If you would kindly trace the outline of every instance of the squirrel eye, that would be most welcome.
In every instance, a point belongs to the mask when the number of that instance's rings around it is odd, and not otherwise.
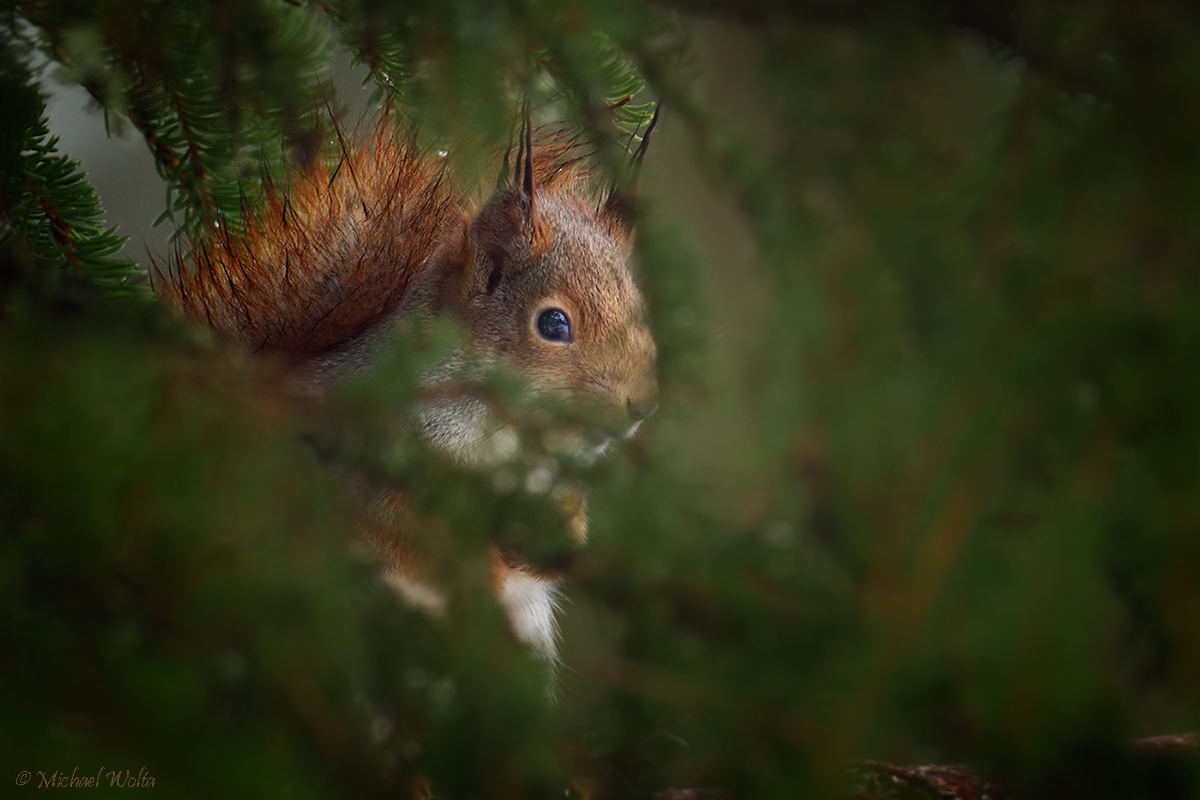
[[[539,334],[548,341],[563,343],[570,342],[572,338],[571,325],[567,316],[561,309],[551,308],[542,311],[537,317],[536,326]]]

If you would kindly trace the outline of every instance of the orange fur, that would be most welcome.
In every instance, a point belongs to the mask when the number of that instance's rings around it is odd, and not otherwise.
[[[333,174],[320,162],[298,171],[283,188],[267,182],[264,206],[249,213],[240,233],[216,226],[166,263],[154,263],[159,294],[166,302],[217,333],[240,340],[253,349],[277,351],[301,358],[319,355],[359,335],[396,310],[437,252],[452,243],[467,247],[471,202],[453,186],[445,160],[431,158],[387,124],[378,124],[360,145],[342,148]],[[580,142],[556,132],[543,132],[535,149],[535,175],[540,187],[577,192],[588,180]],[[467,253],[461,249],[456,258],[466,261]]]
[[[162,299],[215,332],[290,357],[300,384],[318,391],[340,375],[367,367],[370,335],[395,316],[418,307],[458,318],[471,354],[505,361],[527,377],[531,393],[573,398],[591,414],[590,427],[547,429],[545,439],[558,438],[556,457],[596,457],[610,442],[632,436],[657,402],[654,343],[643,319],[643,303],[629,268],[632,235],[629,204],[613,193],[599,199],[581,142],[559,130],[543,130],[525,139],[523,183],[503,185],[479,210],[454,185],[444,159],[434,159],[382,122],[355,148],[344,147],[333,172],[320,165],[300,170],[285,187],[266,186],[266,205],[246,217],[243,234],[215,227],[157,271]],[[351,477],[346,482],[359,497],[360,539],[381,558],[384,577],[409,601],[436,610],[441,595],[428,583],[432,554],[447,531],[411,506],[403,490]],[[497,465],[481,454],[495,429],[486,403],[462,388],[450,373],[427,381],[447,380],[450,394],[409,416],[429,441],[457,459],[485,469]],[[509,611],[516,632],[545,657],[553,658],[554,578],[524,567],[516,554],[495,552],[492,579],[497,596]],[[586,501],[576,488],[553,485],[554,471],[547,471],[548,490],[564,512],[566,535],[581,544],[587,535]],[[548,308],[569,318],[572,333],[567,342],[538,334],[538,318]]]

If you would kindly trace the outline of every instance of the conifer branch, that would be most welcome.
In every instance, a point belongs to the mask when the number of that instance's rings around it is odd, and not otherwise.
[[[64,265],[75,275],[93,280],[104,293],[115,295],[145,294],[146,274],[133,262],[112,257],[122,249],[126,240],[103,223],[103,209],[93,188],[85,179],[77,162],[57,153],[57,137],[50,136],[44,115],[27,135],[19,160],[21,171],[19,181],[7,181],[9,189],[0,208],[0,226],[7,228],[37,260]]]

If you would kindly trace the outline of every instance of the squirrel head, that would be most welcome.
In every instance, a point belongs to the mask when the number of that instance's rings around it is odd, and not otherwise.
[[[461,243],[442,254],[445,261],[431,272],[442,277],[433,306],[457,315],[474,355],[497,358],[523,375],[533,393],[557,397],[587,408],[591,423],[586,431],[570,433],[562,447],[584,456],[600,453],[613,439],[630,437],[657,405],[656,347],[645,321],[645,303],[630,270],[633,236],[629,203],[615,190],[597,202],[578,158],[569,157],[574,144],[552,140],[533,149],[527,134],[519,185],[503,185],[465,227]]]

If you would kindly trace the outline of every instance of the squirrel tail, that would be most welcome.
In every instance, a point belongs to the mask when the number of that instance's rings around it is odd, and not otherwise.
[[[472,205],[455,185],[448,160],[424,155],[412,139],[398,134],[385,114],[361,144],[347,147],[339,130],[340,158],[331,175],[322,158],[292,174],[284,187],[266,182],[264,204],[245,215],[240,231],[216,225],[166,261],[153,263],[153,273],[160,298],[219,335],[236,338],[254,350],[272,350],[301,361],[320,356],[356,337],[400,309],[416,281],[445,247],[458,258],[470,258],[461,246],[467,242]],[[587,196],[594,183],[587,162],[591,154],[586,144],[563,129],[548,126],[535,132],[533,167],[538,190]],[[591,213],[601,215],[598,205]]]
[[[452,187],[444,161],[426,158],[412,141],[399,138],[390,124],[381,121],[363,143],[351,149],[342,143],[340,160],[331,175],[321,159],[292,175],[286,188],[267,182],[265,202],[248,216],[239,232],[216,226],[164,263],[155,261],[154,270],[159,297],[215,332],[241,340],[251,348],[275,350],[297,358],[315,357],[362,333],[398,308],[412,285],[445,241],[462,236],[467,220],[467,203]]]

